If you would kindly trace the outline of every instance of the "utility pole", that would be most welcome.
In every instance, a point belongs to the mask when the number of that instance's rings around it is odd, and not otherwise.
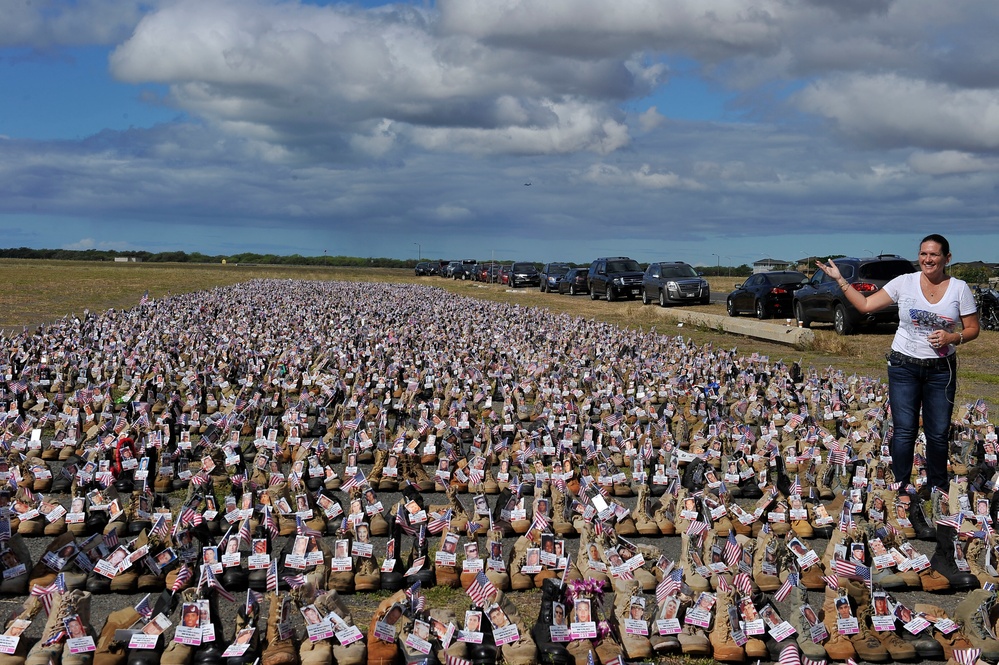
[[[416,244],[418,247],[418,261],[422,261],[422,248],[421,244],[417,242],[413,242],[412,244]]]

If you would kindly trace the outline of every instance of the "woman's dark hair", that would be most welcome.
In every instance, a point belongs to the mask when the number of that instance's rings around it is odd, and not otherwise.
[[[920,245],[926,242],[935,242],[941,246],[942,254],[946,256],[950,255],[949,241],[944,236],[934,233],[925,237],[921,240]]]

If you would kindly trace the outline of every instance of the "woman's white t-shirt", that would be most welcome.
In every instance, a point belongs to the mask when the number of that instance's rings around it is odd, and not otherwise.
[[[949,279],[947,289],[940,301],[934,304],[929,302],[923,294],[920,284],[921,272],[914,272],[894,278],[884,287],[884,291],[899,305],[899,325],[892,344],[892,350],[917,358],[937,358],[946,356],[954,352],[954,346],[950,345],[937,349],[932,347],[928,341],[929,334],[938,329],[953,333],[961,317],[978,311],[975,300],[966,282],[953,277]]]

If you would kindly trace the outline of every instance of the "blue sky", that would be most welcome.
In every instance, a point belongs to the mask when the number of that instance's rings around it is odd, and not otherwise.
[[[742,264],[766,257],[895,252],[913,258],[920,236],[939,231],[951,237],[954,259],[999,261],[999,144],[998,5],[982,0],[794,0],[462,0],[343,3],[254,0],[75,0],[0,1],[0,226],[7,246],[323,254],[454,257],[586,261],[598,255],[625,254],[642,261],[677,259],[703,264]]]

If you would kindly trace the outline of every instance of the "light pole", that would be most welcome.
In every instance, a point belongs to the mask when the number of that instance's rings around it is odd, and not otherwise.
[[[720,255],[716,253],[711,254],[717,258],[717,268],[716,273],[719,277],[720,275]]]
[[[421,244],[417,242],[413,242],[412,244],[416,244],[418,247],[418,261],[422,261],[422,248]]]

